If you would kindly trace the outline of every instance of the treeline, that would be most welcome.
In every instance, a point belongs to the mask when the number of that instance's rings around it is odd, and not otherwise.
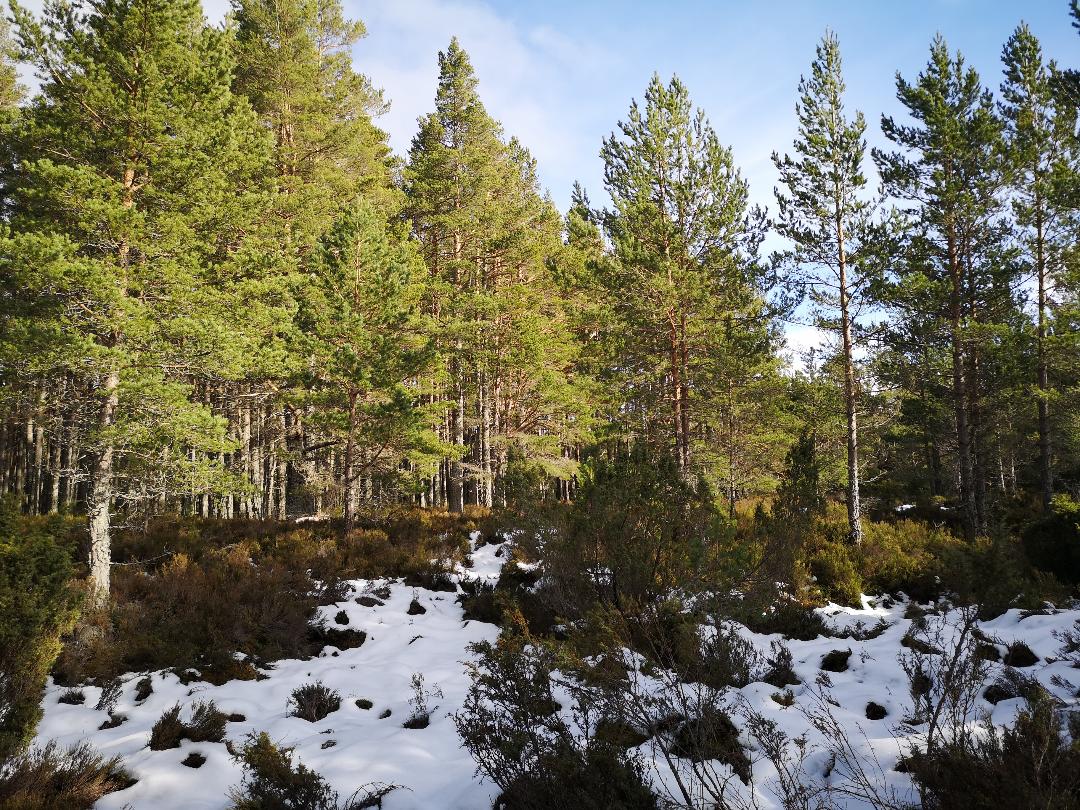
[[[914,504],[974,535],[995,530],[1007,510],[1045,508],[1080,485],[1080,362],[1077,252],[1080,76],[1047,60],[1023,24],[1005,46],[999,94],[938,37],[922,73],[896,82],[905,117],[880,122],[893,148],[867,155],[864,116],[846,111],[838,42],[827,34],[797,92],[798,135],[788,154],[774,156],[781,178],[775,217],[753,207],[733,156],[678,79],[653,81],[601,148],[608,208],[596,208],[579,187],[564,217],[541,190],[533,157],[485,111],[468,57],[455,39],[441,55],[433,112],[421,119],[407,156],[396,157],[375,121],[388,103],[370,79],[352,69],[351,48],[365,32],[334,0],[237,0],[225,26],[208,26],[196,0],[89,0],[34,16],[14,2],[2,73],[0,296],[0,488],[19,497],[26,512],[86,512],[92,579],[107,592],[111,527],[169,512],[216,517],[342,516],[348,529],[363,508],[401,502],[453,509],[572,497],[578,463],[591,452],[618,453],[634,445],[672,456],[683,476],[719,491],[728,508],[773,492],[792,441],[804,433],[826,464],[825,481],[847,504],[851,541],[860,541],[862,511]],[[805,312],[834,339],[797,373],[784,370],[782,323]],[[32,62],[42,83],[34,97],[23,100],[13,65]],[[771,227],[791,249],[766,258],[759,248]],[[866,180],[871,156],[884,183],[878,192]]]

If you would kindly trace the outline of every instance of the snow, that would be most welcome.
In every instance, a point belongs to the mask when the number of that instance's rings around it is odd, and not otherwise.
[[[227,739],[238,743],[251,731],[266,731],[278,745],[295,747],[295,757],[318,772],[345,798],[362,785],[376,781],[404,786],[383,799],[385,809],[440,808],[467,810],[490,807],[498,788],[474,777],[475,764],[460,744],[449,714],[460,707],[470,683],[462,663],[468,658],[467,645],[498,637],[497,626],[463,619],[454,594],[420,589],[381,580],[355,580],[348,601],[320,609],[332,627],[338,610],[347,612],[350,627],[368,633],[363,646],[342,652],[328,646],[315,660],[279,660],[261,681],[229,681],[220,687],[197,681],[185,687],[173,673],[153,673],[153,693],[139,706],[134,701],[135,686],[144,674],[125,676],[123,693],[112,712],[129,718],[116,729],[97,730],[109,713],[94,709],[101,691],[98,687],[82,687],[87,699],[81,706],[57,703],[63,689],[50,683],[44,701],[45,714],[34,740],[41,745],[51,738],[66,746],[87,739],[108,756],[119,754],[138,782],[129,789],[105,796],[96,806],[100,810],[221,810],[229,806],[228,789],[242,782],[242,768],[231,759],[224,744],[183,742],[179,749],[152,751],[147,747],[151,728],[163,712],[180,702],[187,718],[192,702],[212,699],[222,712],[244,714],[245,720],[227,725]],[[287,701],[294,688],[317,680],[341,693],[341,708],[316,724],[287,715]],[[401,727],[411,713],[412,674],[422,673],[428,688],[441,690],[443,697],[431,700],[431,722],[427,728],[412,730]],[[473,568],[460,570],[459,577],[497,580],[502,558],[495,556],[499,547],[487,545],[475,551]],[[391,592],[383,605],[367,608],[352,599],[385,584]],[[194,749],[207,758],[198,770],[179,764]],[[411,617],[406,612],[414,596],[427,611]],[[359,697],[373,701],[373,708],[364,711],[354,704]],[[330,739],[337,744],[324,750],[321,746]],[[390,708],[388,719],[378,716]]]
[[[386,810],[430,809],[477,810],[490,807],[499,789],[475,774],[475,763],[461,746],[449,715],[460,708],[470,683],[464,667],[470,643],[497,638],[496,626],[465,620],[453,593],[427,591],[384,580],[356,580],[347,601],[320,609],[332,627],[338,610],[347,613],[350,627],[368,633],[363,646],[342,652],[328,646],[316,659],[276,661],[263,681],[231,681],[219,687],[197,681],[185,687],[173,673],[153,673],[153,695],[138,705],[133,694],[144,672],[125,676],[123,692],[112,712],[129,718],[116,729],[98,730],[109,713],[94,709],[101,689],[85,686],[86,703],[71,706],[57,701],[64,689],[49,683],[36,743],[54,739],[65,746],[86,739],[107,755],[119,755],[139,782],[98,802],[98,810],[180,810],[222,810],[228,806],[228,789],[242,781],[242,771],[221,744],[183,742],[179,749],[152,751],[147,747],[151,728],[163,712],[179,702],[186,718],[196,700],[213,700],[222,712],[243,714],[245,721],[228,723],[227,738],[238,743],[251,731],[266,731],[279,745],[295,747],[295,757],[324,776],[344,799],[360,786],[376,781],[404,786],[383,799]],[[864,597],[860,609],[829,604],[819,611],[836,633],[866,631],[884,622],[887,628],[873,639],[820,637],[810,641],[787,640],[801,684],[791,688],[796,704],[786,707],[772,699],[778,688],[758,682],[724,696],[729,707],[747,706],[775,723],[792,739],[806,735],[810,752],[804,765],[817,778],[823,778],[828,758],[821,735],[805,716],[817,706],[815,692],[822,690],[839,705],[830,708],[860,756],[879,766],[888,784],[903,796],[912,788],[908,776],[892,771],[909,732],[898,727],[911,708],[908,681],[898,660],[902,640],[911,628],[907,601]],[[1064,702],[1075,705],[1076,697],[1062,679],[1080,680],[1069,662],[1052,660],[1062,645],[1053,634],[1073,627],[1080,610],[1061,610],[1032,615],[1013,610],[978,625],[983,633],[1005,644],[1022,639],[1041,660],[1023,671]],[[294,688],[318,680],[341,693],[342,708],[315,724],[287,715],[287,699]],[[471,568],[456,568],[456,578],[495,582],[509,551],[506,544],[476,547]],[[431,701],[431,724],[412,731],[401,726],[410,715],[413,673],[422,673],[428,688],[442,693]],[[774,768],[763,758],[754,764],[754,791],[760,808],[780,808]],[[992,705],[979,697],[978,710],[998,723],[1011,723],[1023,702],[1017,698]],[[819,686],[821,660],[829,651],[851,649],[848,671],[828,674],[829,686]],[[661,753],[648,741],[638,751],[654,767],[650,778],[658,786],[672,781]],[[381,586],[389,587],[390,597],[375,607],[363,607],[352,600]],[[739,625],[739,631],[766,655],[777,636],[755,634]],[[870,700],[887,708],[888,716],[879,722],[866,719],[865,708]],[[207,758],[199,770],[179,764],[193,749]],[[412,617],[405,613],[415,597],[428,611]],[[986,683],[993,683],[1005,667],[991,662]],[[355,706],[358,697],[374,702],[370,711]],[[855,799],[846,799],[848,808],[869,807]],[[958,610],[945,615],[954,627]]]

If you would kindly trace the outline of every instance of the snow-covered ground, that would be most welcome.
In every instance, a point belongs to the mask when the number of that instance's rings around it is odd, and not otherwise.
[[[475,763],[460,744],[449,714],[460,707],[470,683],[463,666],[469,644],[498,637],[497,626],[464,619],[454,594],[415,588],[382,580],[356,580],[349,600],[320,609],[332,628],[339,610],[348,613],[350,628],[367,632],[363,646],[342,652],[328,646],[317,659],[276,661],[263,681],[231,681],[221,686],[196,681],[185,687],[173,673],[153,673],[153,694],[137,705],[134,695],[141,673],[124,678],[124,691],[112,712],[128,717],[118,728],[99,730],[109,712],[95,710],[101,689],[83,686],[86,698],[82,706],[57,703],[64,689],[50,684],[44,700],[45,715],[37,731],[37,744],[53,739],[66,746],[86,739],[108,756],[119,754],[138,783],[126,790],[108,795],[97,804],[98,810],[220,810],[229,806],[228,789],[241,782],[242,768],[231,759],[224,744],[182,742],[180,748],[153,752],[147,747],[151,728],[163,712],[180,702],[186,720],[192,702],[213,700],[222,712],[244,715],[244,721],[228,723],[227,739],[239,742],[251,731],[266,731],[277,744],[294,748],[299,761],[320,773],[344,798],[366,783],[379,782],[406,786],[383,799],[386,810],[413,808],[468,810],[490,807],[498,788],[474,778]],[[315,724],[288,715],[287,701],[294,688],[318,680],[341,694],[341,708]],[[412,675],[422,673],[428,690],[440,690],[443,696],[430,699],[431,724],[425,729],[404,729],[402,724],[411,715]],[[496,555],[500,547],[487,545],[473,552],[474,567],[459,571],[459,578],[497,579],[502,559]],[[353,599],[386,585],[391,593],[381,606],[363,607]],[[180,764],[191,751],[199,751],[207,760],[198,770]],[[427,613],[408,616],[408,608],[415,597]],[[372,709],[357,708],[356,699],[371,700]]]
[[[228,723],[227,738],[239,742],[250,731],[266,731],[280,745],[294,747],[298,759],[321,774],[344,798],[366,783],[381,782],[405,786],[383,799],[386,810],[486,810],[499,790],[475,775],[475,764],[460,744],[449,715],[460,707],[470,684],[463,665],[469,644],[497,637],[496,626],[464,620],[454,595],[385,582],[357,580],[347,601],[322,609],[332,627],[338,610],[347,613],[350,627],[368,633],[363,646],[342,652],[328,646],[316,659],[278,661],[261,681],[235,681],[219,686],[198,682],[185,686],[171,673],[153,673],[153,694],[139,704],[133,695],[142,673],[125,677],[123,692],[112,711],[128,719],[116,728],[99,730],[109,713],[94,709],[101,690],[86,686],[83,705],[59,704],[62,688],[49,684],[36,743],[54,740],[66,745],[87,739],[107,755],[120,755],[138,782],[128,789],[105,797],[97,806],[103,810],[221,810],[229,805],[228,788],[241,782],[242,770],[230,757],[224,744],[183,742],[178,749],[152,751],[147,747],[151,728],[163,712],[179,702],[187,718],[192,702],[212,699],[223,712],[243,715],[244,720]],[[815,641],[787,641],[801,685],[791,687],[796,703],[785,707],[772,698],[778,688],[758,682],[739,690],[750,706],[794,738],[806,734],[812,751],[806,763],[811,772],[824,773],[828,756],[801,708],[811,708],[823,657],[832,650],[851,650],[847,671],[828,674],[832,711],[861,755],[876,758],[890,785],[903,793],[911,787],[907,776],[891,770],[900,755],[897,724],[911,709],[908,681],[897,659],[911,625],[902,602],[865,600],[861,610],[829,605],[820,611],[837,630],[886,622],[885,632],[868,639],[818,637]],[[1072,628],[1080,610],[1026,616],[1014,610],[979,626],[986,635],[1007,643],[1021,639],[1041,660],[1023,671],[1065,702],[1075,703],[1075,694],[1062,679],[1080,682],[1080,674],[1066,661],[1051,661],[1061,646],[1053,632]],[[287,699],[294,688],[318,680],[342,694],[341,708],[316,724],[287,715]],[[411,713],[412,676],[421,672],[428,688],[442,693],[431,700],[431,722],[427,728],[411,730],[401,726]],[[475,550],[472,569],[459,569],[457,577],[495,580],[506,553],[502,546],[487,545]],[[772,786],[776,773],[764,759],[753,766],[760,807],[780,807]],[[1018,699],[991,704],[980,698],[979,708],[999,723],[1011,722],[1022,702]],[[366,608],[353,600],[385,584],[391,595],[380,604]],[[647,742],[640,752],[658,765],[652,779],[664,782],[666,767]],[[766,655],[775,637],[754,634],[740,629]],[[888,710],[883,720],[867,720],[866,707],[871,700]],[[194,749],[207,758],[198,770],[180,764]],[[414,597],[427,611],[414,617],[406,613]],[[1003,664],[992,663],[986,683],[1001,675]],[[371,700],[372,709],[359,709],[356,699]]]

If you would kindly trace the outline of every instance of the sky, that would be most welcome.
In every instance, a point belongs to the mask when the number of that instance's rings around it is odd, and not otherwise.
[[[397,153],[406,154],[419,117],[432,109],[437,76],[437,54],[456,35],[474,63],[484,104],[510,135],[516,135],[537,158],[541,182],[564,211],[575,179],[583,183],[595,205],[605,203],[599,147],[627,114],[632,98],[640,99],[654,71],[665,81],[676,73],[687,86],[695,105],[703,109],[749,183],[752,202],[775,210],[773,151],[790,151],[796,133],[795,104],[800,75],[807,72],[825,29],[836,31],[841,45],[850,111],[862,110],[868,121],[868,145],[888,147],[879,127],[882,113],[904,117],[895,95],[897,72],[913,81],[926,64],[931,40],[939,31],[981,74],[984,84],[996,91],[1001,81],[1000,49],[1022,19],[1033,29],[1048,56],[1063,65],[1080,67],[1080,36],[1071,26],[1067,0],[892,0],[653,1],[549,0],[540,3],[509,0],[345,0],[348,12],[364,21],[370,33],[354,47],[354,64],[387,92],[392,108],[380,121]],[[791,358],[823,339],[801,310],[785,330]],[[782,246],[774,236],[763,245],[765,252]],[[868,157],[868,176],[877,181]]]
[[[895,96],[896,72],[913,81],[926,63],[930,41],[938,31],[980,71],[985,85],[996,90],[1001,81],[1000,48],[1021,20],[1025,20],[1042,43],[1045,53],[1065,66],[1080,67],[1080,35],[1071,27],[1067,0],[769,0],[698,0],[534,0],[343,0],[347,15],[364,21],[369,34],[353,48],[354,65],[384,91],[392,107],[377,123],[388,132],[395,152],[406,154],[419,117],[433,109],[438,55],[455,35],[472,58],[484,104],[509,135],[517,136],[537,158],[541,182],[564,211],[575,179],[583,183],[595,205],[605,202],[599,153],[602,142],[626,115],[633,97],[640,99],[654,71],[666,80],[676,73],[687,86],[695,105],[703,109],[749,183],[752,202],[774,209],[772,151],[790,151],[796,128],[794,110],[799,76],[809,70],[816,45],[827,28],[839,35],[848,90],[848,108],[866,114],[869,145],[887,146],[880,132],[881,113],[904,116]],[[219,22],[228,9],[230,0],[202,0],[208,17]],[[813,329],[788,330],[789,343],[799,346],[813,339]],[[39,8],[41,0],[28,0],[27,7]]]

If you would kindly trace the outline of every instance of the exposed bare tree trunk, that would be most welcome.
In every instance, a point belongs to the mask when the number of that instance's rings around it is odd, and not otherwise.
[[[113,494],[114,446],[108,432],[114,423],[118,401],[119,373],[114,367],[107,372],[102,388],[103,398],[99,409],[98,426],[104,435],[103,444],[96,456],[92,467],[87,498],[87,509],[89,521],[89,558],[91,597],[93,603],[100,606],[108,602],[110,586],[111,552],[111,503]]]
[[[947,228],[947,247],[950,282],[950,333],[952,364],[952,391],[958,455],[958,484],[964,533],[968,539],[973,539],[976,533],[977,519],[975,508],[973,481],[974,473],[971,455],[966,370],[965,338],[963,332],[962,294],[963,284],[962,266],[958,252],[955,226],[950,222]]]
[[[355,527],[355,508],[354,485],[355,480],[354,465],[356,415],[357,398],[358,393],[351,389],[348,393],[348,430],[343,462],[343,510],[345,531],[349,532]]]
[[[852,323],[848,283],[847,258],[841,206],[838,196],[836,212],[837,253],[842,337],[844,357],[844,385],[847,443],[847,510],[849,526],[849,539],[852,544],[861,545],[863,535],[861,521],[860,476],[858,453],[858,435],[856,387],[853,352]]]

